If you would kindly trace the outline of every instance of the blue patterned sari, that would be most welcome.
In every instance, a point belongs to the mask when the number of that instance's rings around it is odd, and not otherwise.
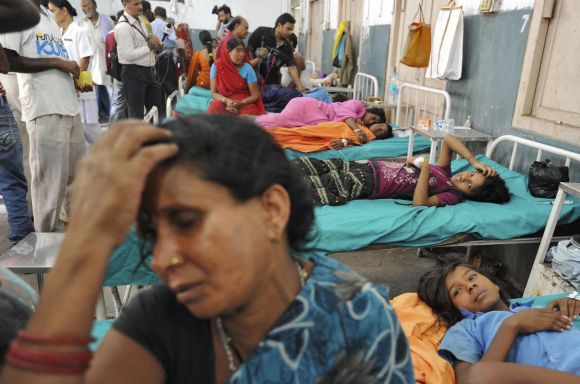
[[[329,258],[323,257],[311,260],[315,265],[313,272],[300,292],[254,352],[230,379],[228,383],[386,383],[398,384],[414,382],[413,370],[407,341],[396,316],[387,298],[387,288],[370,283],[341,264]]]

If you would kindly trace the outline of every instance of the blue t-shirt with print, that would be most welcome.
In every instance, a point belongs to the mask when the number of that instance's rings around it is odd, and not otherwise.
[[[447,330],[439,348],[439,354],[453,365],[457,360],[472,364],[479,361],[492,343],[501,325],[505,319],[520,311],[530,309],[534,300],[511,304],[508,311],[493,311],[485,313],[479,312],[474,314],[461,308],[464,319]],[[508,362],[537,366],[576,374],[580,375],[580,330],[574,329],[562,332],[545,331],[529,334],[520,334],[514,342],[506,360]]]
[[[238,71],[241,77],[245,79],[248,84],[253,84],[257,82],[257,78],[253,68],[248,63],[244,63],[244,65],[240,68],[238,68]],[[216,68],[215,64],[212,64],[210,71],[210,77],[211,79],[215,79],[216,75]]]

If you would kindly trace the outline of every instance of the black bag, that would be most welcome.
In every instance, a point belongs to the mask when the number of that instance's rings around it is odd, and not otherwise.
[[[528,188],[531,194],[536,197],[553,198],[556,196],[560,182],[569,182],[569,169],[565,166],[555,166],[547,158],[544,162],[535,161],[529,169]]]
[[[110,61],[110,65],[111,69],[109,74],[115,79],[119,81],[121,81],[122,64],[119,62],[116,41],[114,47],[109,53],[108,51],[108,56]]]

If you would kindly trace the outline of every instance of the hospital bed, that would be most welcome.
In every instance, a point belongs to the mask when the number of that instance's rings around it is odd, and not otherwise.
[[[409,138],[407,137],[394,137],[389,139],[379,140],[375,140],[360,146],[354,146],[338,150],[328,150],[317,152],[302,152],[290,149],[285,149],[285,153],[290,160],[300,157],[307,157],[321,159],[340,158],[351,161],[358,160],[382,158],[393,158],[407,155]],[[413,153],[415,154],[427,152],[430,147],[430,141],[421,137],[417,137],[414,141],[413,148]]]
[[[547,222],[553,200],[532,197],[527,189],[527,176],[513,170],[520,147],[525,146],[537,150],[537,159],[549,158],[555,161],[555,156],[564,157],[566,165],[570,165],[571,161],[580,162],[580,154],[514,136],[502,136],[491,144],[485,156],[477,155],[478,160],[494,167],[505,181],[512,195],[511,201],[503,205],[470,201],[465,201],[457,205],[441,207],[412,207],[410,201],[393,199],[369,200],[354,200],[342,206],[323,206],[315,208],[316,218],[316,238],[307,245],[318,255],[360,250],[370,246],[374,248],[387,248],[391,246],[421,247],[440,245],[458,237],[476,241],[478,245],[498,244],[504,241],[516,241],[525,242],[524,236],[534,234],[543,229]],[[570,197],[571,204],[562,206],[559,224],[569,224],[580,220],[580,199]],[[512,153],[508,167],[503,166],[492,160],[499,146],[512,145]],[[471,169],[466,160],[454,160],[451,165],[453,173]]]

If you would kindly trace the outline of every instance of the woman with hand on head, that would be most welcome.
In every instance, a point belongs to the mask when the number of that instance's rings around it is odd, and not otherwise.
[[[533,300],[516,304],[508,305],[498,285],[472,267],[456,259],[427,273],[420,278],[419,297],[431,308],[442,324],[448,328],[439,348],[439,354],[453,365],[458,383],[517,383],[536,384],[580,383],[580,330],[572,328],[572,320],[580,316],[580,300],[568,298],[554,300],[545,308],[531,308]]]
[[[256,74],[251,66],[245,60],[246,50],[242,41],[236,38],[231,38],[226,42],[225,49],[218,50],[218,56],[211,68],[210,77],[210,84],[211,94],[214,99],[208,108],[208,114],[259,115],[266,113],[260,96],[260,92],[258,88]]]
[[[313,207],[302,178],[267,132],[244,119],[227,116],[199,116],[170,121],[159,129],[134,120],[115,125],[95,144],[79,169],[73,197],[72,217],[55,266],[46,282],[36,313],[10,349],[7,366],[0,375],[0,383],[21,384],[139,383],[143,384],[180,383],[310,383],[365,382],[414,383],[406,338],[389,303],[386,289],[368,282],[334,260],[324,257],[310,257],[305,249],[314,219]],[[93,357],[86,349],[94,311],[109,257],[136,220],[152,256],[152,267],[165,283],[142,292],[129,303]]]

